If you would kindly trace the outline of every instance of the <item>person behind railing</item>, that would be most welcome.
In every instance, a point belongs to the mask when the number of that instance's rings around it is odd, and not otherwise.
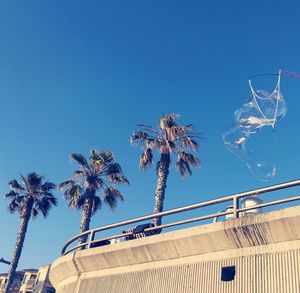
[[[132,228],[122,231],[123,234],[132,233],[132,234],[125,236],[125,240],[131,240],[145,237],[154,235],[155,233],[156,235],[155,230],[145,231],[144,231],[145,229],[154,227],[154,224],[152,223],[145,223],[147,224],[142,224]]]

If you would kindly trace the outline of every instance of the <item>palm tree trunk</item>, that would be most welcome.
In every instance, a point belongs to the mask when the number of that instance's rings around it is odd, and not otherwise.
[[[156,190],[155,195],[155,202],[154,213],[158,213],[163,211],[163,207],[165,195],[165,193],[167,185],[167,178],[169,173],[170,161],[170,153],[162,153],[161,156],[159,164],[158,162],[157,175],[158,177]],[[157,226],[161,225],[161,217],[153,218],[153,222],[155,226]],[[155,233],[160,233],[162,229],[158,229]]]
[[[24,213],[20,218],[21,219],[19,227],[19,232],[18,232],[15,246],[15,250],[14,250],[11,262],[8,275],[8,281],[4,293],[8,293],[13,282],[13,280],[18,264],[21,254],[27,230],[28,224],[30,219],[32,207],[33,202],[29,202]]]
[[[92,197],[90,196],[86,196],[84,206],[82,211],[82,215],[80,225],[80,233],[84,232],[88,230],[89,230],[92,213]],[[79,238],[79,244],[85,243],[87,240],[87,235],[82,236],[84,237]],[[84,246],[80,248],[83,249],[86,247]]]

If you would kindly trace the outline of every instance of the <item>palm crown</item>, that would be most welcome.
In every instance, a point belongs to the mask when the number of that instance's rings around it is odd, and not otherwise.
[[[123,201],[124,199],[120,191],[115,186],[122,183],[129,184],[129,182],[123,173],[120,165],[115,162],[113,154],[107,150],[99,153],[96,149],[91,149],[89,161],[81,154],[75,153],[71,155],[71,159],[75,160],[78,164],[79,170],[74,171],[73,176],[70,180],[64,182],[59,185],[60,190],[64,193],[65,198],[69,201],[69,207],[73,209],[76,208],[82,210],[82,215],[80,227],[80,233],[88,230],[91,217],[95,214],[97,210],[101,208],[102,200],[112,209],[116,208],[118,201]],[[101,189],[103,190],[103,197],[96,196]],[[80,242],[84,242],[84,238],[82,238]]]
[[[200,167],[200,162],[198,158],[193,155],[190,151],[197,151],[199,134],[193,132],[192,125],[179,125],[177,122],[178,115],[174,114],[170,114],[161,117],[158,129],[156,129],[148,125],[138,124],[139,130],[133,133],[131,137],[131,143],[138,142],[144,146],[144,149],[140,157],[140,168],[144,170],[153,163],[153,150],[158,150],[160,154],[160,158],[156,165],[157,183],[155,194],[155,200],[154,213],[159,213],[163,211],[163,207],[167,182],[171,160],[171,153],[177,154],[176,168],[178,169],[183,177],[192,174],[191,167]],[[161,226],[161,217],[157,217],[152,220],[155,226]],[[160,233],[161,229],[157,229],[156,232]]]
[[[31,206],[31,217],[34,218],[40,213],[45,217],[47,216],[49,212],[52,207],[57,205],[57,199],[53,196],[52,191],[55,189],[56,185],[52,183],[47,181],[43,183],[43,176],[40,175],[34,172],[32,172],[25,176],[21,175],[22,182],[20,183],[15,179],[9,181],[9,185],[11,190],[4,195],[5,198],[10,198],[11,201],[8,208],[11,213],[18,212],[22,218],[25,214],[26,210]]]
[[[30,172],[27,176],[21,176],[21,180],[20,184],[16,179],[9,181],[10,191],[5,194],[3,197],[11,199],[8,208],[11,213],[18,212],[20,216],[20,223],[16,243],[11,262],[8,277],[8,281],[4,292],[11,292],[12,281],[20,258],[30,218],[36,218],[40,212],[45,218],[52,207],[57,205],[57,200],[52,193],[56,186],[52,183],[47,181],[43,182],[44,177],[34,172]]]
[[[114,161],[113,154],[107,150],[100,153],[93,149],[92,148],[89,163],[82,154],[71,154],[71,158],[77,162],[79,166],[79,170],[74,171],[73,178],[60,184],[59,187],[64,193],[65,197],[69,202],[69,208],[77,208],[81,209],[83,206],[85,197],[93,196],[92,207],[92,214],[94,214],[101,206],[102,201],[100,197],[95,194],[102,188],[104,192],[103,200],[113,209],[117,206],[117,201],[119,200],[123,201],[124,199],[120,191],[113,187],[117,184],[124,183],[128,184],[129,182],[123,173],[120,165]]]
[[[156,129],[148,125],[138,124],[139,130],[133,133],[131,137],[131,143],[139,142],[145,146],[144,150],[140,157],[140,166],[142,170],[144,170],[153,163],[153,150],[156,149],[162,154],[176,153],[177,155],[176,167],[180,172],[182,176],[187,176],[188,174],[192,175],[191,167],[200,167],[200,162],[198,158],[193,155],[190,151],[198,151],[198,144],[197,140],[201,137],[198,133],[193,132],[193,127],[191,124],[187,125],[180,125],[176,122],[179,115],[175,114],[170,114],[165,116],[161,117],[158,129]],[[157,168],[161,162],[160,160],[157,164]]]

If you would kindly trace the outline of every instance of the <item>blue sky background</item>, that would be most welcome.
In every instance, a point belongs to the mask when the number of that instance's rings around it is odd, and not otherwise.
[[[129,138],[137,122],[155,126],[163,113],[181,113],[181,123],[193,123],[198,131],[202,133],[200,156],[203,168],[191,177],[181,181],[178,173],[170,172],[165,207],[168,209],[266,185],[256,179],[241,162],[225,149],[221,136],[223,131],[233,122],[233,112],[251,95],[246,80],[253,74],[277,72],[280,68],[300,73],[299,5],[298,1],[140,1],[97,1],[34,0],[28,1],[1,1],[0,8],[0,194],[8,191],[7,181],[34,170],[45,175],[48,180],[59,183],[69,178],[75,167],[68,159],[71,152],[81,152],[88,156],[90,148],[111,149],[132,184],[122,189],[126,200],[114,213],[105,207],[93,218],[92,227],[151,213],[156,180],[154,169],[141,173],[138,168],[139,147],[131,148]],[[300,80],[283,78],[282,90],[288,105],[288,114],[278,125],[276,132],[267,127],[249,142],[252,149],[265,151],[277,165],[277,175],[268,184],[299,178],[300,149],[299,128]],[[46,220],[40,218],[30,223],[19,268],[39,267],[56,259],[64,242],[79,231],[80,212],[69,210],[61,194],[57,193],[59,203]],[[0,257],[10,259],[18,229],[18,215],[10,215],[7,210],[8,201],[0,198]],[[0,263],[0,271],[6,271],[7,267]]]

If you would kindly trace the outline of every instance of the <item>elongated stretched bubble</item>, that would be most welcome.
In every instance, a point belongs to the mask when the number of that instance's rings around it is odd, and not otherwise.
[[[276,175],[276,167],[270,158],[265,153],[256,151],[247,150],[246,143],[249,138],[259,132],[264,127],[272,127],[274,130],[276,122],[284,117],[287,111],[287,106],[283,96],[280,90],[280,81],[281,73],[279,72],[277,84],[273,92],[271,93],[265,90],[254,90],[251,81],[249,81],[252,96],[245,104],[234,112],[234,122],[223,134],[223,140],[226,147],[240,159],[258,179],[265,181],[269,180]]]

